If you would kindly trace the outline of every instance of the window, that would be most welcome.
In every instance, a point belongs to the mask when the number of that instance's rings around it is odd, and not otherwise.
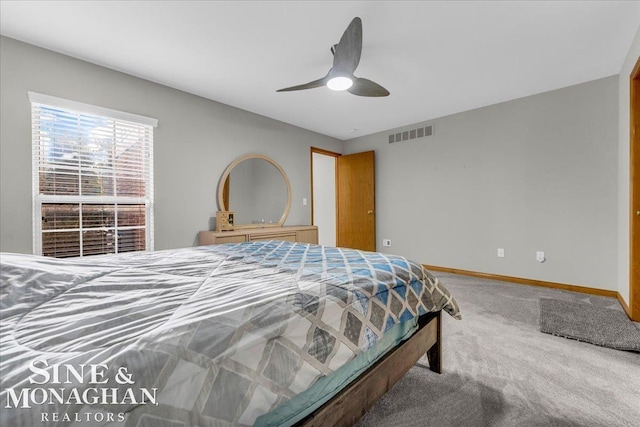
[[[34,252],[40,255],[56,257],[69,257],[153,250],[153,129],[158,122],[154,119],[29,92],[32,108],[33,175],[33,208]]]

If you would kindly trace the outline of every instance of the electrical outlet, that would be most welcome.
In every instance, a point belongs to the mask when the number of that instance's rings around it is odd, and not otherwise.
[[[505,257],[505,250],[502,248],[498,248],[497,251],[497,256],[502,258]]]
[[[302,201],[303,201],[303,205],[306,206],[308,203],[307,198],[303,198]]]
[[[383,239],[382,242],[383,246],[386,247],[391,247],[392,243],[391,245],[391,240],[389,239]]]
[[[546,254],[542,251],[537,251],[536,254],[536,260],[541,263],[542,263],[546,260],[545,255]]]

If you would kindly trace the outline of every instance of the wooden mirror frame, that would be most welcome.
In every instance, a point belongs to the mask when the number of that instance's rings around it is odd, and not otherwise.
[[[262,224],[246,224],[234,225],[234,229],[258,228],[269,227],[282,227],[290,211],[292,199],[290,182],[282,167],[272,159],[266,156],[258,154],[249,154],[240,157],[233,161],[225,170],[221,177],[218,188],[217,196],[218,202],[218,206],[220,210],[226,210],[224,202],[225,185],[233,168],[244,160],[253,159],[260,159],[265,160],[272,164],[280,173],[283,178],[286,185],[287,193],[287,201],[285,209],[281,217],[277,223]]]

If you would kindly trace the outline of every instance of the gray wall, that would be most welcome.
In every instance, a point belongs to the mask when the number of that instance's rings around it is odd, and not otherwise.
[[[629,77],[640,55],[640,29],[639,29],[630,48],[620,73],[619,84],[619,124],[618,159],[618,249],[619,253],[618,262],[618,291],[629,305],[630,299],[630,265],[629,261],[630,233],[629,213],[630,209],[630,88]]]
[[[614,76],[558,90],[424,122],[435,126],[435,136],[388,145],[390,131],[345,141],[345,153],[376,149],[377,249],[403,255],[432,265],[608,289],[617,290],[617,211],[618,77]],[[535,253],[544,250],[548,261],[536,263]],[[382,238],[392,239],[392,248],[382,248]],[[505,248],[506,258],[497,258],[497,248]],[[414,129],[416,125],[393,130]]]
[[[293,202],[287,224],[310,224],[310,205],[302,206],[303,197],[310,198],[310,182],[309,147],[314,146],[340,152],[343,146],[341,141],[147,81],[1,36],[0,41],[0,212],[0,251],[32,253],[31,151],[30,110],[27,90],[123,111],[157,118],[160,122],[154,133],[155,217],[155,249],[177,248],[194,245],[198,230],[210,229],[210,219],[217,209],[216,194],[219,178],[228,164],[241,155],[256,153],[270,156],[284,168],[291,182]]]

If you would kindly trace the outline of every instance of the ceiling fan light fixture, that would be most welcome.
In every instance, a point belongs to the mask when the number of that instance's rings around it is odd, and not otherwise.
[[[277,90],[276,92],[286,92],[303,90],[317,88],[326,86],[330,89],[336,91],[343,91],[347,90],[354,95],[366,97],[385,97],[390,94],[388,90],[373,81],[360,77],[355,77],[354,73],[360,61],[362,46],[362,23],[360,17],[355,17],[350,23],[340,39],[339,43],[332,46],[331,51],[333,54],[333,64],[328,73],[322,78],[303,84]]]
[[[339,76],[330,79],[327,83],[327,87],[332,90],[337,91],[343,91],[349,89],[353,84],[352,79],[343,76]]]

